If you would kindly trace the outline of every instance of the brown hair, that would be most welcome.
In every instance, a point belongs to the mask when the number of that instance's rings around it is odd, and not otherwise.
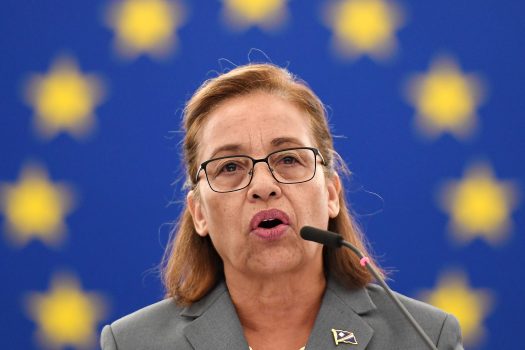
[[[197,158],[199,143],[199,133],[209,113],[218,105],[228,99],[260,91],[279,95],[306,112],[310,119],[311,131],[317,146],[327,163],[326,170],[328,176],[333,176],[335,171],[348,172],[347,168],[333,148],[333,140],[328,126],[325,108],[319,99],[307,85],[285,69],[269,64],[250,64],[238,67],[224,74],[204,82],[187,103],[183,115],[183,120],[185,135],[183,142],[184,157],[186,168],[186,186],[192,189],[196,185],[194,177],[198,168]],[[222,262],[209,237],[201,237],[196,233],[189,209],[185,207],[178,224],[174,229],[163,260],[163,280],[168,298],[173,297],[180,305],[189,305],[206,295],[223,276]],[[324,247],[324,270],[349,288],[363,287],[373,279],[368,271],[360,266],[358,258],[347,249],[334,249]],[[368,256],[364,238],[351,215],[345,199],[344,189],[342,187],[339,197],[340,211],[337,217],[329,220],[328,230],[340,233],[344,239],[354,244]]]

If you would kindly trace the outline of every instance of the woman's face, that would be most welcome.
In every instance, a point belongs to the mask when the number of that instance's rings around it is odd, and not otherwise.
[[[299,234],[301,227],[308,225],[326,229],[329,218],[337,216],[339,209],[338,198],[339,180],[336,174],[331,180],[324,174],[322,165],[318,157],[317,170],[314,178],[307,182],[296,184],[281,184],[274,179],[265,163],[256,163],[252,181],[247,188],[235,192],[221,193],[213,192],[206,180],[205,174],[201,170],[198,196],[192,190],[188,195],[187,200],[198,234],[202,236],[209,235],[223,261],[226,275],[242,274],[246,276],[259,276],[303,270],[322,269],[322,246],[302,239]],[[263,158],[274,151],[286,148],[306,146],[316,147],[310,129],[309,117],[295,106],[281,97],[266,93],[259,92],[244,96],[228,99],[214,109],[207,119],[200,133],[198,161],[203,162],[209,159],[231,155],[246,155],[256,158]],[[278,227],[265,228],[264,220],[278,219]]]

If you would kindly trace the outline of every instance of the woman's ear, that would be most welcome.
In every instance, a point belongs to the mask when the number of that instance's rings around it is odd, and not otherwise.
[[[197,195],[194,190],[188,192],[186,199],[186,203],[192,217],[194,225],[195,230],[200,236],[204,237],[208,234],[208,230],[206,218],[200,201]]]
[[[341,186],[340,179],[337,173],[335,171],[331,178],[327,178],[328,202],[328,212],[330,218],[334,218],[339,214],[340,208],[339,197],[341,190]]]

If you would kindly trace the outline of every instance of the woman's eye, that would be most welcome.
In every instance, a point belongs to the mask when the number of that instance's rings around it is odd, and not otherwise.
[[[291,165],[298,163],[298,159],[296,157],[292,156],[286,156],[282,158],[281,161],[282,164]]]
[[[284,156],[280,159],[279,160],[279,164],[284,165],[297,165],[301,164],[301,162],[300,158],[294,155],[287,155],[289,156]]]
[[[225,172],[233,172],[237,170],[238,169],[238,165],[234,163],[227,163],[229,164],[225,164],[222,168],[222,171]]]

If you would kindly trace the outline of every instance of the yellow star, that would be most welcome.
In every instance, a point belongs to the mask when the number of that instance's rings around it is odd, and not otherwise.
[[[415,106],[417,112],[416,125],[425,135],[435,137],[444,132],[449,132],[460,138],[470,136],[475,130],[477,122],[476,110],[483,100],[482,86],[480,78],[475,75],[463,75],[455,61],[448,58],[441,58],[435,60],[427,74],[413,76],[409,81],[407,88],[409,101]]]
[[[341,0],[328,7],[325,20],[332,29],[334,36],[332,40],[333,45],[337,52],[343,56],[353,59],[357,58],[362,55],[369,55],[374,58],[380,60],[385,59],[391,56],[397,48],[397,41],[394,33],[402,26],[402,15],[400,7],[392,2],[384,0]]]
[[[423,291],[421,299],[445,311],[454,315],[460,323],[464,344],[473,346],[481,341],[485,333],[483,322],[490,311],[492,302],[492,298],[489,291],[480,289],[473,289],[468,285],[468,281],[464,274],[459,272],[452,272],[442,275],[434,290]]]
[[[117,51],[123,56],[129,58],[134,58],[139,55],[144,54],[148,54],[158,58],[168,56],[177,43],[176,31],[182,24],[184,16],[184,8],[178,3],[167,0],[121,0],[109,7],[107,12],[106,21],[111,28],[115,31],[115,46]]]
[[[37,326],[36,338],[42,347],[59,349],[67,346],[86,349],[95,347],[97,340],[97,324],[104,318],[105,310],[103,298],[95,293],[87,293],[83,292],[77,279],[68,275],[57,275],[52,279],[50,290],[46,293],[31,292],[26,299],[26,307],[30,318],[36,322]]]
[[[6,229],[13,242],[18,245],[26,244],[31,238],[40,239],[51,246],[61,243],[65,230],[64,216],[72,211],[72,192],[67,185],[60,183],[53,184],[48,179],[47,173],[39,167],[30,164],[23,169],[18,183],[13,185],[5,184],[0,184],[0,210],[4,212]]]
[[[286,0],[223,0],[224,4],[223,13],[223,17],[227,24],[233,28],[242,29],[252,26],[258,26],[268,30],[279,28],[285,22],[288,15],[287,13]]]
[[[493,243],[501,241],[510,230],[512,226],[510,216],[517,203],[517,187],[510,182],[501,182],[494,177],[493,172],[488,165],[478,164],[467,169],[463,179],[459,181],[449,181],[442,187],[440,199],[442,207],[448,212],[451,217],[450,227],[458,239],[464,242],[469,241],[479,236]]]
[[[35,123],[38,133],[47,138],[51,138],[61,131],[67,131],[76,136],[85,136],[92,128],[95,122],[94,115],[94,108],[100,104],[103,98],[103,85],[100,79],[94,75],[83,75],[79,70],[74,60],[66,57],[60,57],[52,65],[50,72],[46,75],[35,74],[29,80],[26,90],[26,100],[33,108],[36,114]]]

